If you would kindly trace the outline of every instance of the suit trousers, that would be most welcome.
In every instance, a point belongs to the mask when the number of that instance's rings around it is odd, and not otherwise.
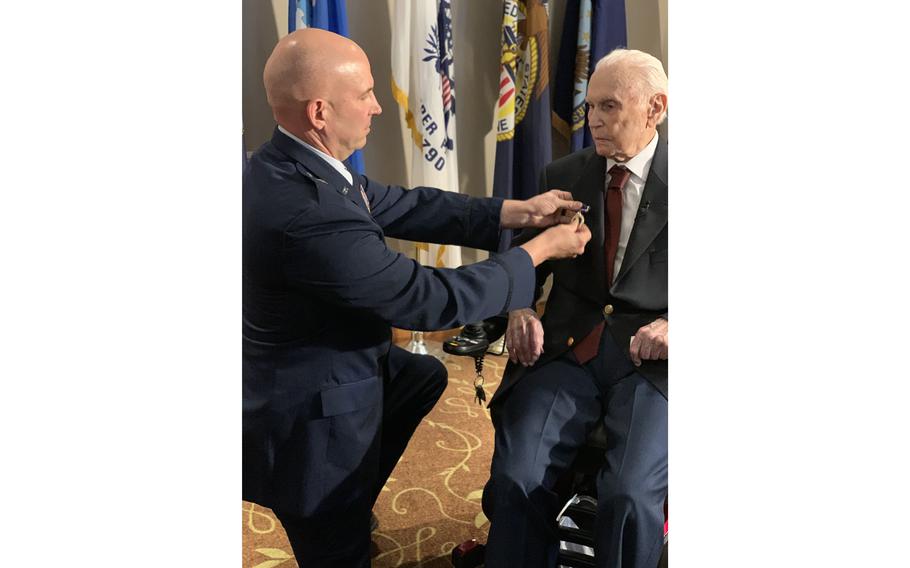
[[[558,502],[554,487],[559,476],[569,468],[593,428],[602,419],[606,428],[608,448],[597,478],[598,506],[595,534],[595,564],[601,568],[653,568],[657,565],[663,541],[663,507],[667,492],[667,399],[637,371],[625,354],[621,352],[608,332],[603,333],[598,356],[581,367],[571,352],[528,372],[512,388],[492,415],[496,432],[490,479],[484,489],[483,508],[491,523],[486,552],[486,568],[555,567],[558,544],[556,517],[563,503]]]
[[[386,362],[383,390],[383,413],[379,445],[378,473],[373,476],[372,483],[364,487],[350,507],[313,518],[303,519],[297,516],[274,511],[286,532],[298,564],[302,568],[368,568],[370,564],[370,515],[372,507],[381,490],[405,449],[410,439],[423,417],[433,408],[447,386],[447,372],[443,364],[432,356],[412,354],[397,346],[392,346]]]

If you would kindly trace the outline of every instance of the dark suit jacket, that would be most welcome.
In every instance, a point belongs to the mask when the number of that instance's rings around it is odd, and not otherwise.
[[[382,413],[382,362],[390,348],[391,326],[420,330],[451,328],[532,303],[535,274],[529,255],[519,248],[458,270],[430,269],[387,248],[384,235],[411,240],[493,249],[498,243],[501,199],[478,199],[430,188],[407,189],[383,185],[355,174],[353,187],[327,163],[276,129],[273,137],[250,160],[243,182],[243,498],[285,512],[305,517],[337,507],[368,485],[378,469],[376,440]],[[370,203],[371,213],[361,195],[361,185]]]
[[[552,163],[545,170],[541,189],[559,188],[570,191],[575,199],[592,206],[585,218],[593,235],[583,254],[576,258],[545,262],[537,268],[538,298],[547,275],[553,274],[553,283],[542,320],[544,331],[544,353],[534,366],[542,365],[568,351],[571,343],[581,341],[602,320],[617,344],[627,354],[630,339],[640,327],[660,317],[667,318],[668,210],[667,143],[659,138],[643,192],[638,215],[634,223],[621,267],[608,293],[605,286],[604,235],[604,202],[606,159],[596,154],[593,147],[578,151]],[[644,361],[638,370],[667,397],[667,361]],[[497,405],[528,368],[509,362],[503,380],[490,402],[491,406]],[[530,234],[522,234],[517,238],[524,241]]]

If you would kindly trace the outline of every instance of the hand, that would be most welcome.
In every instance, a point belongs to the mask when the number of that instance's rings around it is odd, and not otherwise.
[[[530,254],[534,267],[549,259],[573,258],[584,252],[585,245],[591,238],[590,229],[582,222],[577,223],[561,224],[547,229],[526,243],[520,246]]]
[[[503,228],[543,228],[562,223],[567,224],[571,223],[577,211],[583,209],[583,203],[573,200],[571,193],[553,189],[523,201],[509,200],[504,201],[500,216]]]
[[[537,361],[543,350],[543,339],[544,335],[542,325],[534,310],[526,308],[510,311],[508,319],[508,326],[506,332],[506,346],[509,352],[509,357],[512,362],[518,362],[525,366],[533,365]]]
[[[631,359],[636,366],[640,366],[643,360],[668,360],[668,320],[660,318],[650,323],[641,327],[631,339],[629,350]]]

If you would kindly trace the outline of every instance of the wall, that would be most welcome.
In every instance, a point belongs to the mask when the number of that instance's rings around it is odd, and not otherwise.
[[[460,192],[479,197],[491,194],[495,153],[494,112],[498,91],[501,13],[502,2],[498,0],[453,0],[453,19],[455,38],[455,74],[457,82],[457,130]],[[388,183],[407,184],[410,152],[405,152],[409,139],[390,87],[390,64],[393,0],[347,0],[350,36],[364,49],[371,61],[376,94],[384,112],[374,119],[372,132],[364,152],[366,170],[372,178]],[[243,0],[243,102],[244,140],[248,150],[255,149],[270,137],[274,123],[266,102],[261,76],[265,62],[276,42],[287,32],[287,0]],[[667,54],[667,0],[627,0],[626,7],[629,46],[649,52],[660,58],[669,72]],[[566,0],[551,0],[550,71],[554,74]],[[568,147],[559,135],[553,134],[553,149],[555,158],[565,154]],[[486,257],[484,252],[463,249],[463,261],[467,263]],[[393,243],[398,250],[410,253],[410,247]]]

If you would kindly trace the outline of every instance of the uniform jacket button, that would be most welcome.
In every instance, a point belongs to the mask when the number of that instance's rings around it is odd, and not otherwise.
[[[569,337],[567,340],[567,346],[571,346],[573,345],[575,340],[574,339],[573,337]]]
[[[614,307],[610,304],[608,304],[604,306],[603,310],[603,314],[606,316],[611,315],[614,311]]]

